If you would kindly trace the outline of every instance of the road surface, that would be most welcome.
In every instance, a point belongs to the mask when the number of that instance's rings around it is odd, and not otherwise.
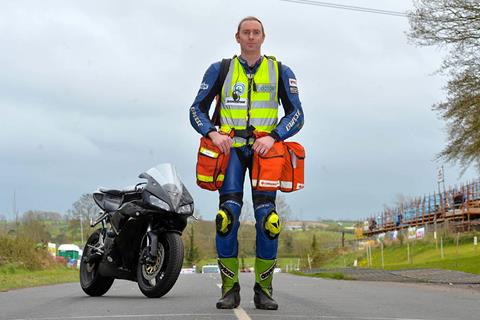
[[[278,311],[255,310],[253,302],[253,290],[254,278],[253,274],[241,274],[240,278],[242,302],[237,310],[216,310],[215,304],[220,292],[220,278],[218,274],[182,274],[173,289],[165,296],[159,299],[150,299],[143,296],[135,283],[121,280],[115,282],[109,292],[103,297],[89,297],[84,294],[78,283],[74,283],[15,290],[0,293],[0,319],[24,319],[47,320],[68,319],[83,320],[98,319],[102,320],[115,319],[188,319],[276,319],[344,319],[357,320],[372,319],[376,320],[417,319],[480,319],[480,290],[466,287],[454,287],[446,285],[382,282],[331,280],[296,276],[288,274],[276,274],[274,281],[274,295],[280,306]]]

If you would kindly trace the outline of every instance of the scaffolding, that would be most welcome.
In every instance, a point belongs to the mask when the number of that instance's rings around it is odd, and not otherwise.
[[[377,234],[414,227],[424,226],[429,224],[446,223],[450,221],[455,222],[455,226],[463,231],[470,231],[473,224],[480,224],[480,180],[467,183],[458,187],[456,186],[443,191],[414,198],[408,202],[402,203],[397,207],[393,209],[386,209],[382,212],[375,214],[364,220],[361,226],[361,234],[366,237],[369,237]]]

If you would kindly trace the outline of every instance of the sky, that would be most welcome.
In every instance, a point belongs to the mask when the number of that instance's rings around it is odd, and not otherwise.
[[[214,219],[218,204],[218,194],[200,189],[195,182],[196,153],[200,137],[190,125],[188,111],[198,91],[204,72],[211,63],[240,53],[234,37],[239,20],[248,15],[258,16],[263,22],[267,34],[261,53],[275,56],[296,73],[305,119],[304,128],[290,140],[302,143],[306,147],[305,190],[283,195],[297,219],[362,219],[393,204],[398,195],[413,196],[431,193],[437,188],[436,173],[441,163],[434,160],[446,142],[445,122],[430,107],[445,97],[446,78],[436,73],[447,51],[436,48],[417,47],[408,42],[406,35],[409,27],[407,18],[314,6],[277,0],[231,2],[227,1],[18,1],[0,2],[0,215],[13,218],[13,193],[18,211],[39,210],[66,212],[80,196],[102,186],[119,188],[139,182],[138,175],[159,163],[173,163],[193,197],[199,214],[206,219]],[[411,1],[402,0],[330,0],[333,3],[404,12],[413,8]],[[479,173],[472,169],[460,176],[460,167],[445,164],[446,185],[461,183],[478,177]],[[250,192],[245,190],[245,202],[251,204]]]

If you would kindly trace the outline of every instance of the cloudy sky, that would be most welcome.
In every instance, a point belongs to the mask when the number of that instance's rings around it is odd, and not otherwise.
[[[393,202],[398,194],[411,196],[431,192],[436,188],[436,155],[445,143],[444,123],[430,108],[444,97],[445,78],[435,74],[446,52],[433,48],[418,48],[408,43],[405,34],[409,27],[407,18],[312,6],[276,0],[235,2],[218,1],[1,1],[0,9],[0,214],[13,218],[12,199],[15,190],[19,213],[32,209],[65,212],[84,193],[91,192],[99,186],[121,187],[135,183],[139,173],[161,162],[173,162],[196,201],[196,206],[204,218],[213,218],[216,212],[218,194],[199,189],[194,182],[196,152],[199,136],[189,125],[188,110],[198,90],[204,72],[211,63],[240,52],[234,38],[238,21],[246,15],[256,15],[263,21],[267,35],[262,53],[275,56],[295,72],[306,117],[304,129],[293,139],[306,146],[306,189],[285,196],[296,216],[305,219],[330,218],[363,218]],[[411,0],[330,0],[335,3],[398,11],[411,10]],[[452,184],[478,177],[478,173],[470,169],[460,178],[458,167],[446,166],[446,181]]]

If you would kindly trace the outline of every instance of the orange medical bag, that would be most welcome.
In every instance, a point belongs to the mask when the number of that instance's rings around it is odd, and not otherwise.
[[[252,172],[251,181],[253,189],[261,191],[275,191],[279,189],[280,185],[280,178],[282,174],[282,169],[284,165],[285,148],[283,142],[275,142],[272,147],[267,153],[268,154],[262,156],[255,152],[253,158]]]
[[[299,190],[304,188],[304,166],[305,152],[304,148],[301,144],[294,142],[285,142],[284,144],[286,149],[285,154],[285,160],[280,179],[280,190],[283,192],[291,192]]]
[[[253,159],[252,174],[251,180],[253,189],[261,191],[274,191],[279,190],[283,192],[291,192],[299,190],[304,187],[304,168],[305,150],[299,143],[293,142],[285,142],[281,141],[275,143],[266,155],[262,156],[255,152]]]
[[[197,181],[197,185],[204,189],[214,191],[219,189],[223,186],[224,177],[228,163],[230,154],[224,154],[213,142],[209,137],[202,137],[200,141],[200,145],[197,156],[196,175]]]

